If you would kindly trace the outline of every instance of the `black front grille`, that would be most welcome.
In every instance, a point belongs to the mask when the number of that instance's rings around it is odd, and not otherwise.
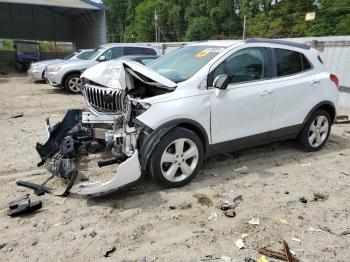
[[[103,112],[112,112],[125,111],[125,98],[126,96],[123,90],[107,88],[88,84],[83,87],[84,89],[85,97],[90,106],[91,106],[98,111]]]

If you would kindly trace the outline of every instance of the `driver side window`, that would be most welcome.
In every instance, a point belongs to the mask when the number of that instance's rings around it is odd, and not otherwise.
[[[115,47],[111,48],[104,52],[102,55],[106,57],[106,61],[108,61],[112,59],[115,59],[121,56],[122,56],[123,50],[123,48],[121,47]]]
[[[208,82],[208,86],[212,86],[214,79],[218,76],[223,74],[227,74],[229,78],[229,83],[232,84],[248,82],[253,81],[260,80],[268,78],[267,70],[268,68],[268,53],[266,48],[249,48],[240,50],[233,54],[224,61],[209,75]]]

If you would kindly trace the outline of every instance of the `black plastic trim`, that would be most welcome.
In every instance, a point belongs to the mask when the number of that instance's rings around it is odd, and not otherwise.
[[[307,123],[311,116],[315,111],[323,106],[328,105],[326,106],[331,106],[333,108],[334,112],[334,116],[331,115],[333,122],[334,122],[336,114],[336,108],[334,104],[330,101],[323,101],[319,103],[313,107],[305,118],[303,124],[304,126],[306,122]]]
[[[219,153],[234,151],[253,147],[270,143],[282,140],[292,139],[296,138],[303,126],[302,124],[298,124],[300,125],[295,125],[288,127],[283,128],[272,131],[266,132],[259,134],[241,138],[214,144],[210,145],[209,155],[213,155]]]
[[[251,43],[260,43],[273,44],[277,44],[289,46],[303,49],[308,50],[311,48],[309,45],[301,43],[294,42],[282,40],[267,39],[259,38],[254,38],[245,40],[245,41],[246,44]]]

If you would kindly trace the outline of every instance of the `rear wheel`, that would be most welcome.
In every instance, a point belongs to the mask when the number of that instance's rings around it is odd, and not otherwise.
[[[204,152],[203,145],[199,137],[193,132],[184,128],[177,127],[172,130],[163,137],[153,152],[150,161],[149,170],[152,176],[162,185],[166,187],[180,187],[190,182],[196,175],[202,164],[204,156]]]
[[[304,150],[309,152],[313,151],[317,151],[321,149],[328,139],[331,129],[331,118],[328,112],[322,109],[315,111],[311,116],[309,120],[305,125],[303,129],[298,138],[300,144]]]
[[[83,85],[82,81],[80,78],[80,74],[71,74],[65,79],[64,84],[64,89],[72,93],[80,93]]]

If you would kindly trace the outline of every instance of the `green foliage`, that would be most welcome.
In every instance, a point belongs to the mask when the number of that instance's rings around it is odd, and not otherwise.
[[[108,7],[107,18],[109,41],[124,42],[142,42],[155,41],[155,23],[154,14],[155,10],[158,16],[157,23],[159,34],[159,41],[193,41],[207,39],[214,39],[241,38],[243,29],[243,19],[246,15],[247,37],[269,37],[273,38],[332,35],[343,35],[350,34],[350,0],[283,0],[279,1],[265,0],[117,0],[103,0]],[[315,12],[317,18],[313,21],[305,21],[306,12]]]

